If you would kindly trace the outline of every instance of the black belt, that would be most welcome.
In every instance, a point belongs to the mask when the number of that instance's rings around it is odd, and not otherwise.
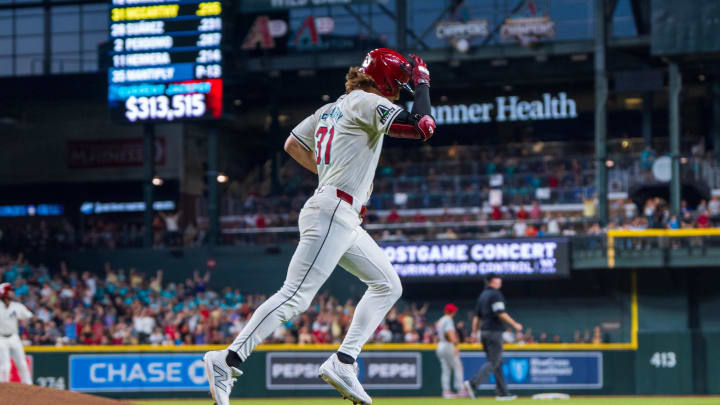
[[[13,336],[13,334],[8,334],[10,335],[0,335],[1,336],[7,338],[9,338]]]

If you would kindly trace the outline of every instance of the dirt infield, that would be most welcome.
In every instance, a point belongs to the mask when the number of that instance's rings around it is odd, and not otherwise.
[[[35,386],[29,386],[17,383],[0,383],[0,404],[5,405],[131,405],[133,403],[62,390]]]

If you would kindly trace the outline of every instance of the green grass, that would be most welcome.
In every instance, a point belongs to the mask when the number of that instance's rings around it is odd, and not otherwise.
[[[572,398],[568,400],[540,401],[523,398],[510,402],[500,402],[488,397],[475,400],[461,399],[444,400],[440,398],[377,398],[373,401],[373,405],[463,405],[498,404],[519,405],[540,405],[545,404],[568,405],[691,405],[720,404],[720,397],[608,397],[586,398]],[[287,398],[285,399],[261,399],[235,400],[230,403],[234,405],[293,405],[297,404],[306,405],[348,405],[352,403],[338,399],[318,398],[312,399]],[[139,405],[212,405],[212,400],[164,400],[162,401],[134,401]]]

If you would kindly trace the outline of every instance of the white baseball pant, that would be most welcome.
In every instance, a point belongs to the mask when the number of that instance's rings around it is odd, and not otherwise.
[[[30,375],[27,365],[23,346],[22,342],[17,334],[14,334],[9,337],[4,337],[0,336],[0,382],[8,382],[10,378],[11,364],[10,360],[13,360],[15,364],[22,383],[31,385],[32,381]]]
[[[401,281],[384,252],[362,227],[359,215],[361,204],[355,197],[353,206],[337,197],[337,188],[322,185],[306,203],[299,215],[300,241],[288,267],[286,279],[281,289],[259,307],[229,348],[245,360],[256,347],[279,326],[307,309],[316,294],[338,264],[367,284],[368,288],[356,308],[353,319],[339,351],[356,358],[364,345],[402,293]]]
[[[440,342],[436,350],[436,354],[441,364],[441,385],[443,391],[450,391],[451,372],[453,375],[453,385],[457,393],[463,389],[464,372],[460,358],[455,353],[453,344],[448,342]]]

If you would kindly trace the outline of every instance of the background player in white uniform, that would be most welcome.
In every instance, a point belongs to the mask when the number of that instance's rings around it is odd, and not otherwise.
[[[445,315],[438,320],[436,327],[439,339],[436,353],[441,365],[441,384],[443,392],[443,398],[449,398],[463,397],[468,396],[463,386],[464,373],[461,361],[459,355],[459,338],[455,328],[454,317],[458,309],[454,304],[451,303],[446,305],[444,310]],[[453,375],[455,394],[450,388],[451,372]]]
[[[308,199],[299,215],[300,241],[288,267],[286,279],[281,289],[260,306],[227,350],[208,352],[204,358],[211,394],[218,405],[227,405],[234,377],[243,373],[238,369],[255,347],[281,325],[307,309],[316,293],[338,264],[367,284],[368,289],[358,304],[351,324],[339,350],[320,367],[319,376],[340,391],[341,395],[355,403],[368,404],[372,401],[359,382],[355,361],[365,343],[402,293],[400,280],[383,251],[360,225],[370,193],[385,134],[396,137],[427,140],[434,134],[435,122],[430,115],[429,72],[422,58],[413,55],[414,67],[401,54],[389,49],[377,49],[369,52],[361,68],[351,67],[346,77],[346,93],[335,101],[322,107],[295,127],[286,141],[285,150],[303,166],[319,176],[319,185],[313,196]],[[393,103],[411,78],[415,85],[415,104],[409,113]]]
[[[32,318],[33,314],[29,309],[19,302],[12,301],[14,294],[10,283],[4,283],[0,285],[0,382],[8,382],[10,377],[11,365],[10,361],[11,357],[15,364],[21,381],[25,384],[31,385],[32,381],[27,366],[23,345],[18,334],[18,321]]]

